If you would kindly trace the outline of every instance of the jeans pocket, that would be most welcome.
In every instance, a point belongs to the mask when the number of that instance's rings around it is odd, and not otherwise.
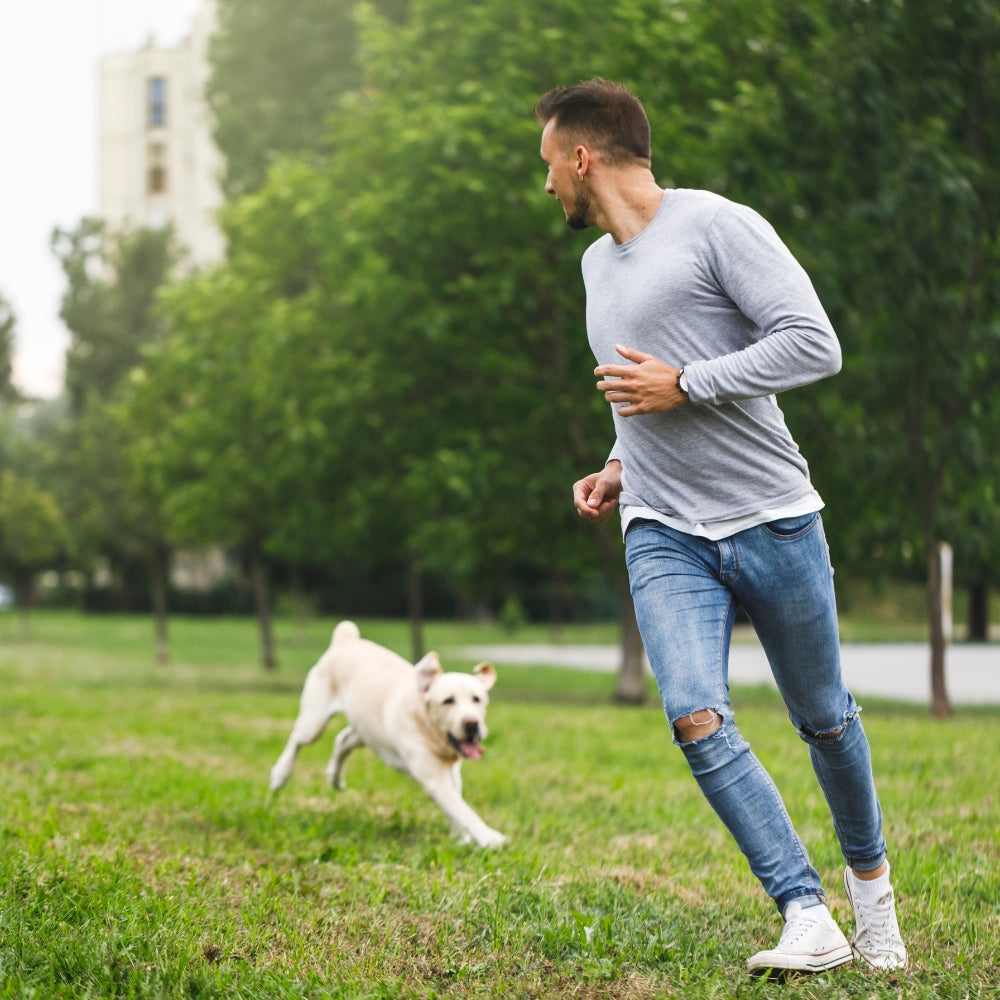
[[[764,529],[776,538],[789,538],[798,537],[810,530],[819,517],[819,511],[783,518],[763,524]]]

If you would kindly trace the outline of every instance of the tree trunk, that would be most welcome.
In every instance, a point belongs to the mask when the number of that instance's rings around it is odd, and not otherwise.
[[[169,568],[169,554],[161,549],[152,554],[150,569],[150,587],[154,618],[155,648],[156,662],[165,666],[169,661],[167,592]]]
[[[548,589],[549,621],[551,632],[555,636],[560,634],[567,620],[572,620],[573,600],[566,573],[563,569],[556,567],[553,572]]]
[[[26,643],[30,640],[31,630],[30,610],[34,600],[34,580],[32,574],[28,573],[23,575],[19,574],[15,577],[14,584],[15,604],[19,611],[19,641]]]
[[[407,606],[410,634],[412,663],[416,663],[424,656],[423,627],[423,595],[421,561],[419,555],[411,554],[408,561],[407,572]]]
[[[942,577],[941,550],[941,543],[929,545],[928,585],[928,597],[930,617],[931,652],[931,700],[932,714],[939,719],[951,715],[951,708],[946,689],[945,678],[945,667],[947,640],[943,610],[944,582]]]
[[[19,609],[18,617],[19,621],[18,640],[22,643],[30,642],[31,632],[30,610],[26,604]]]
[[[968,640],[972,642],[988,642],[989,628],[989,586],[983,582],[978,582],[969,586],[968,595]]]
[[[619,577],[620,582],[617,586],[620,597],[621,659],[614,699],[620,703],[636,705],[644,703],[647,696],[647,690],[643,644],[638,628],[633,601],[625,577]]]
[[[614,696],[614,700],[621,703],[637,705],[645,702],[647,691],[645,677],[644,650],[635,615],[627,574],[622,572],[621,565],[623,557],[621,547],[617,538],[606,525],[596,525],[594,536],[604,564],[612,576],[615,588],[619,596],[619,618],[621,630],[621,658]]]
[[[251,547],[250,554],[252,583],[260,631],[261,653],[261,662],[265,669],[274,669],[276,665],[273,637],[269,585],[266,566],[259,544],[254,543]]]

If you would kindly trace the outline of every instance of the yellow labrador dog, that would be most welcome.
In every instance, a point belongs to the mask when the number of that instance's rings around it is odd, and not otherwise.
[[[480,663],[473,674],[443,672],[436,652],[429,653],[414,666],[390,650],[362,638],[355,623],[346,620],[335,627],[330,646],[307,675],[300,701],[300,709],[287,745],[270,772],[270,788],[276,792],[289,780],[299,749],[317,740],[334,714],[343,713],[348,725],[337,734],[326,774],[332,787],[344,788],[344,762],[352,751],[366,745],[387,764],[417,781],[446,814],[461,842],[496,848],[506,842],[505,836],[488,826],[462,797],[461,766],[463,759],[479,759],[483,752],[481,740],[486,737],[485,712],[497,672],[491,664]]]

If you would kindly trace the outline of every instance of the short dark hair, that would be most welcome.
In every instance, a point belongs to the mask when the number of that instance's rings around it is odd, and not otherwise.
[[[649,164],[651,159],[650,126],[641,102],[622,84],[600,78],[595,78],[570,87],[557,87],[543,95],[535,104],[535,117],[542,126],[555,119],[555,128],[570,130],[587,140],[614,165],[622,165],[638,160]]]

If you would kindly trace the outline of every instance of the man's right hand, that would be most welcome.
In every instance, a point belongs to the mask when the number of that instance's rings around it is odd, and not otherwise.
[[[621,462],[611,461],[600,472],[592,474],[576,482],[573,487],[573,495],[574,505],[579,515],[586,520],[595,523],[603,522],[609,518],[617,506],[622,487],[621,478]]]

